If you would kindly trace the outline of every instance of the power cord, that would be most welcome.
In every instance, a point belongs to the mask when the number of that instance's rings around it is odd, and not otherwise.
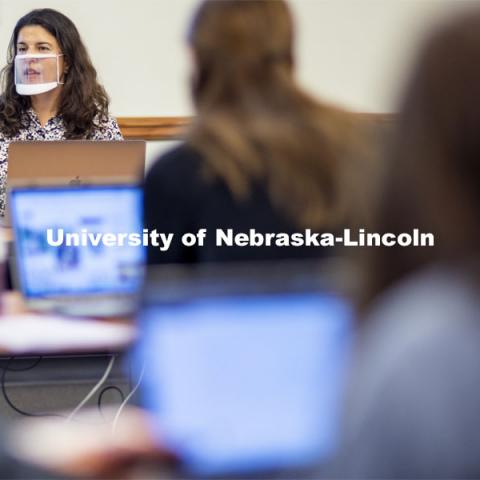
[[[9,365],[16,357],[13,356],[9,357],[9,358],[5,367],[0,365],[0,369],[2,370],[13,371],[18,371],[18,372],[31,370],[39,364],[43,357],[39,356],[34,360],[33,364],[26,367],[20,368],[13,368],[9,367]]]
[[[139,387],[143,379],[144,373],[145,373],[146,361],[144,361],[142,367],[141,372],[139,376],[139,378],[135,386],[130,392],[122,403],[119,407],[112,423],[112,433],[115,433],[120,416],[123,410],[131,398],[137,390]]]
[[[101,387],[107,379],[113,367],[115,360],[115,355],[112,355],[107,366],[106,370],[101,378],[85,397],[78,405],[70,414],[66,419],[67,423],[71,421],[74,417],[93,396]]]
[[[32,365],[25,368],[10,368],[10,364],[11,364],[15,357],[12,356],[8,359],[6,367],[1,366],[0,369],[2,369],[1,382],[1,388],[3,396],[7,404],[16,412],[24,416],[31,417],[55,417],[66,418],[62,415],[53,413],[37,413],[27,412],[19,408],[14,404],[10,398],[7,393],[6,386],[6,376],[7,372],[12,371],[27,371],[32,369],[39,364],[42,359],[41,355]]]
[[[117,391],[121,398],[120,403],[124,402],[125,397],[124,393],[122,391],[119,387],[111,385],[104,388],[99,394],[97,402],[97,406],[99,411],[103,418],[102,406],[102,402],[104,394],[109,391],[112,390]]]

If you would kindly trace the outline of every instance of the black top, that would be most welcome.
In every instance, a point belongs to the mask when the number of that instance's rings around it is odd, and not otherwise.
[[[297,226],[281,211],[272,204],[265,186],[259,182],[253,185],[249,197],[242,201],[234,198],[227,185],[219,178],[206,179],[202,172],[203,159],[201,155],[185,143],[159,158],[147,174],[144,189],[144,226],[151,231],[156,229],[158,233],[174,233],[173,243],[167,251],[162,252],[159,247],[148,247],[148,264],[241,261],[318,258],[333,253],[333,249],[328,247],[308,246],[292,247],[268,246],[216,246],[216,229],[233,229],[234,233],[248,233],[252,229],[263,234],[270,233],[304,233],[305,229]],[[185,247],[180,239],[184,233],[194,233],[203,228],[208,229],[204,246]]]

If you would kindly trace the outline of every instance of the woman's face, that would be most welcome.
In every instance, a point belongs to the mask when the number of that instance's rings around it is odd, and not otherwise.
[[[18,55],[29,54],[51,54],[58,55],[63,53],[55,37],[42,27],[34,25],[23,27],[19,32],[16,45],[16,52]],[[31,59],[25,60],[21,69],[21,73],[24,79],[25,83],[41,83],[45,81],[57,81],[57,58],[50,59]],[[63,55],[58,57],[58,65],[60,80],[62,83],[66,69],[65,60]]]

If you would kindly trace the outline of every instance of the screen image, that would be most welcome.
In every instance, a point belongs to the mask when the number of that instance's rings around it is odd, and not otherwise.
[[[328,459],[335,450],[338,428],[338,408],[342,387],[342,380],[351,341],[351,310],[344,300],[332,295],[294,293],[198,299],[191,302],[153,306],[146,309],[141,317],[142,338],[138,348],[136,361],[144,363],[143,396],[145,405],[158,418],[153,430],[161,442],[174,449],[181,457],[185,470],[196,475],[219,475],[304,467]]]
[[[145,252],[143,246],[107,246],[102,244],[82,246],[67,245],[53,246],[47,242],[47,230],[52,228],[54,241],[58,240],[57,232],[63,230],[64,234],[71,233],[79,233],[84,229],[95,234],[104,233],[142,233],[141,210],[142,196],[140,188],[129,186],[97,187],[90,186],[77,188],[27,189],[14,190],[10,197],[13,226],[15,231],[17,266],[22,292],[29,297],[53,296],[73,294],[78,295],[90,293],[121,293],[135,292],[141,283]]]

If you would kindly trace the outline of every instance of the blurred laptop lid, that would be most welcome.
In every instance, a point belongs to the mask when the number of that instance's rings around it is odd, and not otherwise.
[[[140,320],[140,339],[135,355],[139,371],[143,371],[143,399],[145,406],[155,414],[157,421],[153,427],[161,443],[173,449],[179,456],[188,475],[205,476],[247,475],[270,471],[300,471],[329,460],[335,451],[342,381],[350,347],[352,331],[352,309],[347,298],[337,287],[338,276],[335,272],[315,268],[311,263],[285,262],[276,264],[209,267],[205,269],[157,269],[148,273]]]
[[[132,298],[137,295],[141,284],[145,252],[143,246],[132,246],[128,245],[108,246],[103,243],[82,245],[67,244],[67,234],[91,233],[95,235],[142,233],[141,215],[142,195],[140,187],[132,185],[83,185],[74,187],[15,187],[10,192],[10,202],[15,243],[15,279],[29,306],[35,309],[48,309],[83,315],[102,315],[100,298],[105,297],[105,315],[110,310],[127,310],[131,305]],[[52,239],[58,246],[52,246],[47,240],[48,228],[52,233]],[[89,310],[92,306],[85,301],[90,296],[97,312]],[[120,305],[120,301],[125,305],[121,308],[113,308]]]
[[[146,142],[141,140],[125,141],[103,141],[69,140],[67,141],[38,141],[12,142],[9,148],[9,165],[7,182],[9,186],[38,184],[56,183],[77,185],[83,183],[106,183],[110,181],[129,182],[138,182],[143,176],[145,161]]]

